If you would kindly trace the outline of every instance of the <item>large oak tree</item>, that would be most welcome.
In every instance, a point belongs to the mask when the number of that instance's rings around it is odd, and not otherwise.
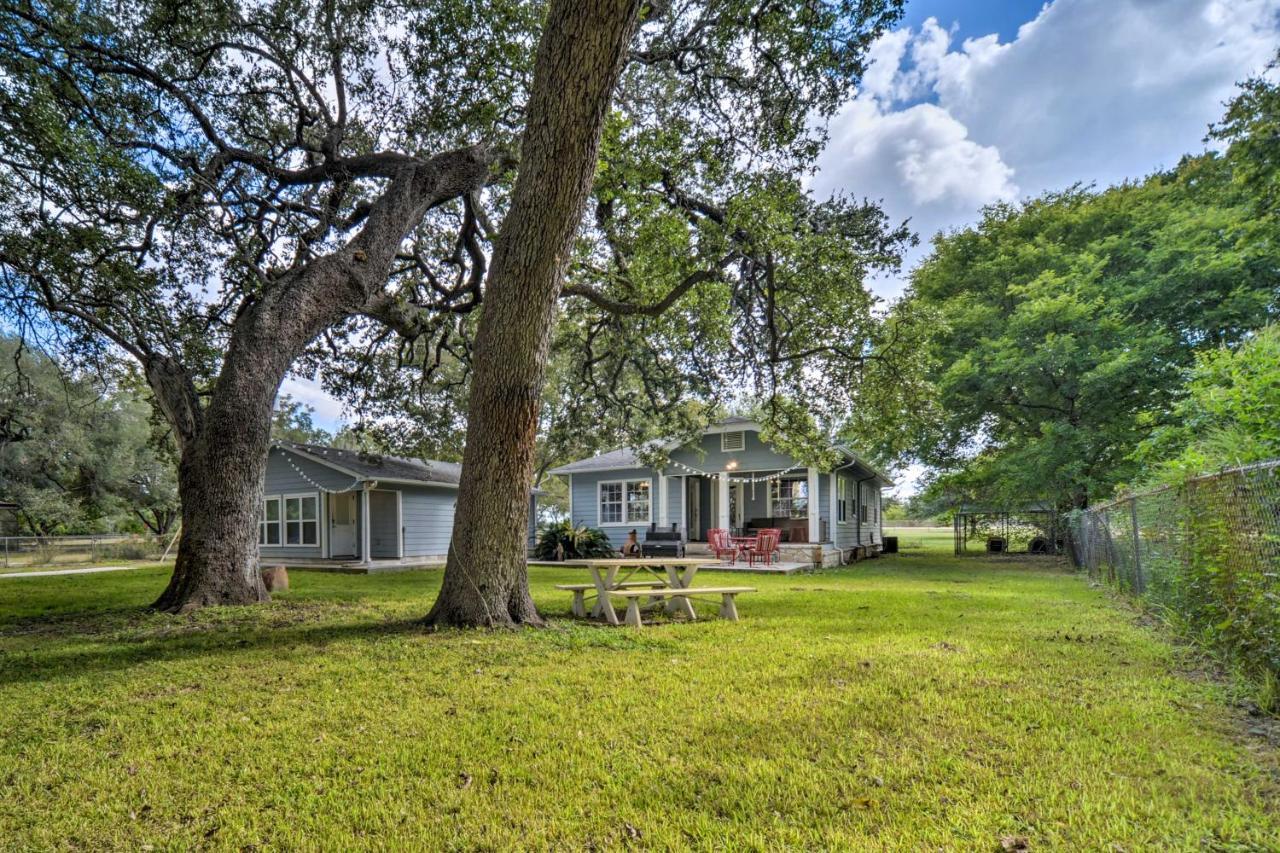
[[[900,13],[898,0],[653,2],[449,3],[152,0],[105,9],[100,3],[0,2],[0,257],[5,311],[56,329],[64,353],[116,347],[137,358],[178,439],[184,534],[173,579],[156,606],[172,610],[266,598],[256,570],[256,523],[274,399],[286,374],[308,354],[342,354],[393,335],[436,361],[461,350],[468,372],[466,467],[444,590],[432,618],[439,623],[502,624],[537,621],[526,590],[520,534],[547,353],[556,332],[589,343],[619,317],[670,323],[668,309],[693,303],[697,324],[715,324],[734,311],[749,320],[721,352],[694,354],[696,363],[764,353],[773,373],[821,370],[824,359],[864,364],[869,323],[858,323],[841,335],[814,320],[832,300],[863,318],[870,315],[860,273],[892,261],[904,235],[887,228],[875,205],[812,201],[797,188],[824,140],[821,125],[859,76],[866,47]],[[584,313],[568,326],[555,322],[559,298],[580,302]],[[647,371],[617,350],[592,364]],[[579,222],[592,197],[596,215]]]

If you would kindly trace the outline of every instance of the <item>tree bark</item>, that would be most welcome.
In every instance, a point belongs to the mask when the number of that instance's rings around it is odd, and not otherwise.
[[[180,451],[178,486],[182,509],[182,535],[170,584],[152,607],[169,612],[185,612],[211,605],[253,603],[270,599],[259,572],[257,536],[274,401],[288,369],[320,332],[383,298],[386,278],[401,243],[431,206],[482,187],[493,156],[485,146],[449,152],[404,168],[378,200],[360,233],[343,247],[280,279],[237,317],[221,370],[204,407],[187,373],[173,360],[155,356],[145,366],[149,383],[174,429]]]
[[[509,626],[542,623],[528,591],[525,532],[539,408],[552,325],[574,234],[581,219],[594,173],[604,120],[639,18],[640,0],[552,0],[539,46],[512,204],[497,239],[475,346],[462,480],[443,586],[426,622],[436,626]]]

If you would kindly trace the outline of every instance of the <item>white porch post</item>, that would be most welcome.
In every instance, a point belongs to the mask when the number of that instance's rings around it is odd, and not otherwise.
[[[370,491],[366,482],[361,493],[361,555],[363,563],[367,565],[371,563],[371,534]]]
[[[658,502],[656,521],[657,529],[665,529],[668,523],[669,489],[668,477],[661,470],[658,474]]]
[[[721,472],[718,476],[718,527],[729,530],[731,526],[730,519],[729,478],[728,472]]]
[[[821,529],[820,520],[819,472],[817,468],[809,467],[807,471],[808,519],[808,539],[811,544],[816,544],[820,542],[820,533]]]

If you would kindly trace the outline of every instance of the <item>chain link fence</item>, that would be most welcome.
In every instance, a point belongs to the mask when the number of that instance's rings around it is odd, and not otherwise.
[[[1280,676],[1280,460],[1227,470],[1090,508],[1075,515],[1072,540],[1076,558],[1093,579],[1109,585],[1159,610],[1196,638],[1227,652],[1250,672],[1273,680]]]
[[[173,534],[102,534],[98,535],[33,537],[28,536],[0,537],[0,571],[67,567],[103,562],[139,560],[158,561],[165,555],[172,556]]]

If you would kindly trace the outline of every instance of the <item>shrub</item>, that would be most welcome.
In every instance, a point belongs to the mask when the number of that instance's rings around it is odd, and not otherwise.
[[[563,545],[564,557],[567,559],[611,556],[615,552],[605,533],[601,529],[584,526],[575,527],[569,520],[543,525],[540,529],[535,555],[538,559],[551,560],[557,557],[557,546]]]

